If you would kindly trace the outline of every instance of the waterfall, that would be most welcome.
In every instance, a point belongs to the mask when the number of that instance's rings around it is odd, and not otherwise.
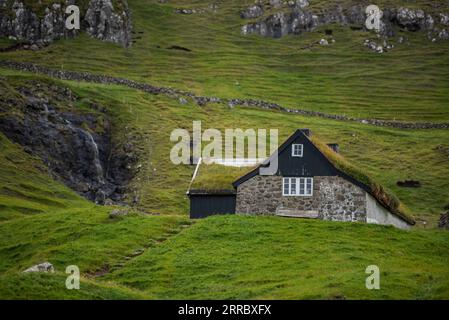
[[[91,150],[89,151],[93,152],[94,157],[93,158],[93,163],[95,168],[96,174],[100,183],[104,184],[103,175],[103,169],[100,161],[99,152],[98,146],[90,132],[83,130],[79,129],[83,134],[86,138],[86,141]]]
[[[89,150],[88,151],[93,154],[93,164],[95,171],[95,177],[97,181],[101,184],[105,183],[103,175],[104,175],[103,170],[100,159],[99,148],[92,135],[86,130],[76,127],[74,127],[70,121],[66,120],[68,127],[75,132],[79,133],[84,139],[84,143],[88,146]]]

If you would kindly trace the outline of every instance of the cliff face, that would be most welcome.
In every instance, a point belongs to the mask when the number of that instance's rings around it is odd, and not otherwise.
[[[122,142],[113,135],[116,129],[106,108],[93,102],[88,103],[89,112],[80,112],[75,110],[74,105],[79,102],[79,98],[69,89],[52,84],[36,81],[24,83],[19,86],[12,87],[6,82],[0,79],[0,131],[12,141],[21,145],[26,152],[40,157],[48,167],[53,176],[81,195],[99,204],[112,203],[132,203],[128,185],[135,175],[138,158],[134,145],[140,138],[130,133],[125,133],[126,137]]]
[[[249,34],[253,33],[268,37],[278,38],[290,34],[300,34],[303,32],[312,31],[320,26],[331,24],[335,24],[356,26],[365,29],[366,13],[366,6],[362,5],[346,6],[329,6],[328,8],[319,10],[309,9],[309,2],[301,0],[295,2],[291,1],[283,5],[278,1],[271,0],[269,4],[266,4],[262,1],[242,12],[240,16],[244,19],[251,19],[260,18],[259,20],[242,26],[242,34]],[[397,29],[412,32],[419,31],[427,32],[428,39],[438,39],[445,40],[449,38],[448,32],[449,22],[449,7],[436,8],[432,13],[419,9],[412,9],[403,7],[393,8],[382,8],[383,12],[380,34],[386,37],[395,37]],[[283,10],[262,18],[263,13],[266,9],[271,10],[279,8]]]
[[[65,8],[69,5],[82,3],[74,0],[55,1],[44,8],[43,14],[39,14],[35,8],[32,8],[23,1],[17,0],[0,0],[0,36],[5,36],[10,38],[34,43],[39,42],[49,43],[57,39],[75,37],[80,31],[72,30],[68,30],[65,26],[65,21],[68,16],[65,12]],[[118,43],[127,48],[131,43],[131,36],[132,24],[130,14],[126,0],[90,0],[84,2],[80,6],[81,31],[85,31],[92,37],[104,41]]]

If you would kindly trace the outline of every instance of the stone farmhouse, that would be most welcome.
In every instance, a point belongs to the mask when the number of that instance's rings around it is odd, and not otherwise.
[[[380,185],[374,183],[363,175],[357,178],[353,172],[349,173],[339,161],[339,146],[335,144],[325,145],[312,139],[310,129],[300,129],[288,138],[277,150],[278,167],[275,173],[270,175],[262,174],[261,168],[269,166],[274,159],[272,156],[250,170],[246,167],[244,175],[242,168],[235,168],[216,165],[198,165],[195,176],[187,194],[190,200],[190,218],[203,218],[211,215],[220,214],[274,215],[286,217],[318,219],[335,221],[358,222],[392,225],[406,230],[415,224],[414,220],[401,210],[400,202]],[[229,183],[219,183],[219,181],[226,181],[226,177]]]

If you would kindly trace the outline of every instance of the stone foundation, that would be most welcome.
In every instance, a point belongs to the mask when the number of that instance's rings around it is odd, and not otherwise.
[[[245,182],[238,187],[237,196],[236,212],[241,214],[262,215],[274,215],[280,211],[303,212],[318,212],[318,217],[323,220],[342,221],[355,221],[366,222],[366,192],[357,186],[340,177],[314,177],[313,196],[308,197],[292,196],[282,196],[282,176],[261,176],[259,175]]]

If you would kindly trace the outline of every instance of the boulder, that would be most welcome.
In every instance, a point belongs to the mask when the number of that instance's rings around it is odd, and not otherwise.
[[[116,209],[112,211],[111,211],[109,215],[110,218],[112,219],[120,217],[127,216],[129,213],[129,211],[125,209]]]
[[[274,7],[275,8],[281,7],[282,5],[282,1],[280,0],[270,0],[269,2],[270,6]]]
[[[119,43],[129,46],[131,42],[131,19],[127,8],[121,12],[115,12],[113,5],[111,0],[91,0],[84,19],[87,25],[87,33],[93,37],[105,41]]]
[[[54,272],[54,268],[52,264],[48,262],[43,262],[45,263],[38,264],[29,268],[22,272],[28,273],[31,272],[49,272],[53,273]]]
[[[426,15],[424,11],[420,9],[415,9],[417,10],[402,7],[397,10],[396,19],[399,26],[404,28],[409,31],[418,31],[424,29],[429,29],[433,27],[433,19],[430,15]]]
[[[241,17],[244,19],[252,19],[257,18],[263,15],[264,12],[262,7],[259,5],[254,5],[241,12]]]
[[[449,25],[449,14],[440,13],[440,23],[444,25]]]
[[[296,7],[302,9],[309,6],[309,1],[307,0],[297,0],[296,3]]]
[[[449,38],[449,34],[447,30],[445,29],[444,29],[438,34],[438,38],[442,40],[448,40]]]

